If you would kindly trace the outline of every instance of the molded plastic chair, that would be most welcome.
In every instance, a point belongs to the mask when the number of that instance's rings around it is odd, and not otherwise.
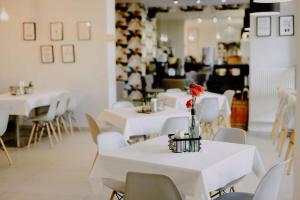
[[[219,121],[219,125],[221,125],[221,124],[225,127],[231,127],[230,122],[230,116],[226,116],[226,109],[228,109],[224,106],[226,106],[225,103],[220,111]],[[234,98],[235,92],[234,90],[226,90],[223,94],[226,98],[230,109],[231,111],[232,106],[233,96]]]
[[[127,101],[121,101],[114,103],[112,107],[113,109],[128,108],[133,108],[134,106],[135,105],[131,102]]]
[[[148,174],[130,172],[127,174],[126,183],[126,187],[125,191],[124,200],[180,200],[182,199],[180,194],[176,186],[172,180],[168,177],[163,175],[149,174]]]
[[[67,134],[70,134],[69,130],[67,128],[66,123],[64,117],[65,114],[67,110],[68,106],[69,98],[69,94],[61,94],[58,98],[58,104],[56,112],[56,123],[58,131],[59,136],[62,141],[61,128],[60,130],[61,125],[62,125],[64,129]]]
[[[5,145],[1,137],[3,136],[7,129],[8,122],[9,116],[9,115],[6,111],[2,110],[0,110],[0,140],[1,146],[2,146],[6,156],[10,165],[12,165],[12,161],[11,157],[10,157]]]
[[[287,161],[278,164],[271,168],[265,175],[261,180],[254,194],[238,192],[228,193],[216,199],[217,200],[275,200],[278,198],[279,188],[282,177],[282,176],[287,165]]]
[[[183,131],[187,133],[188,133],[189,123],[189,118],[187,117],[171,117],[166,120],[162,128],[160,135],[164,135],[173,134],[177,131]]]
[[[98,146],[98,150],[101,157],[101,152],[110,151],[111,151],[128,146],[128,144],[121,134],[116,132],[103,132],[105,133],[98,134],[97,139]],[[113,200],[115,195],[116,196],[117,196],[119,200],[121,196],[125,193],[125,182],[124,182],[109,178],[103,178],[102,181],[105,186],[113,190],[112,194],[110,199]]]
[[[231,109],[232,106],[232,103],[234,95],[235,95],[235,91],[233,90],[227,90],[222,94],[225,96],[226,96],[228,103]]]
[[[219,108],[218,99],[216,98],[205,98],[201,100],[201,102],[196,104],[195,106],[196,112],[196,116],[200,124],[202,124],[204,135],[203,135],[205,139],[212,139],[214,136],[213,123],[217,121],[219,116]]]
[[[157,93],[164,92],[165,90],[161,88],[153,88],[154,79],[152,74],[149,74],[145,76],[146,88],[146,92],[153,93]]]
[[[67,108],[67,115],[69,123],[71,135],[72,134],[74,133],[73,120],[77,125],[78,132],[79,131],[81,131],[79,124],[78,126],[78,121],[75,114],[78,107],[81,101],[82,97],[81,95],[73,93],[69,96],[69,100]]]
[[[54,137],[57,143],[59,142],[58,137],[55,130],[53,123],[53,122],[55,118],[58,102],[58,100],[56,99],[52,99],[47,113],[46,115],[38,116],[31,119],[29,119],[33,122],[33,126],[31,130],[30,136],[28,141],[27,148],[29,148],[31,144],[33,137],[35,138],[34,140],[35,144],[37,142],[38,134],[40,134],[39,137],[41,139],[43,135],[45,129],[47,130],[48,138],[49,138],[50,146],[53,147],[53,144],[51,132],[52,131]]]
[[[182,90],[178,88],[174,88],[170,89],[167,89],[166,92],[169,93],[177,93],[182,92]]]

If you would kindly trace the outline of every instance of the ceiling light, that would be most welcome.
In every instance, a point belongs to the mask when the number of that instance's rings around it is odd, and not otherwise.
[[[215,23],[219,22],[218,21],[217,17],[213,17],[213,22]]]
[[[201,0],[196,0],[196,3],[199,4],[201,3]]]
[[[177,0],[173,0],[174,5],[175,4],[178,4],[180,2]]]
[[[216,39],[219,40],[221,39],[221,37],[220,33],[217,33],[216,35]]]
[[[252,0],[250,0],[250,13],[251,15],[260,16],[265,16],[276,15],[280,14],[280,3],[256,3]]]
[[[228,16],[227,19],[230,23],[232,21],[232,17],[230,16]]]
[[[291,0],[254,0],[254,2],[261,3],[279,3],[293,1]]]
[[[197,21],[198,23],[202,23],[204,21],[200,18],[198,18]]]
[[[222,0],[222,3],[225,3],[226,1],[227,0]]]
[[[10,18],[9,17],[8,13],[7,13],[5,8],[3,8],[0,14],[0,21],[6,21]]]

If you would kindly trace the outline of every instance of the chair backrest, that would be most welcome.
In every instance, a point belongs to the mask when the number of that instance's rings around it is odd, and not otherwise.
[[[99,133],[100,135],[100,129],[97,123],[94,119],[90,114],[85,114],[86,116],[86,118],[88,122],[91,136],[95,144],[97,144],[97,137]]]
[[[226,95],[226,98],[231,109],[232,106],[232,103],[234,95],[235,95],[235,91],[233,90],[226,90],[223,94],[225,97]]]
[[[169,93],[175,93],[182,92],[182,90],[178,88],[170,88],[172,89],[167,89],[166,92]]]
[[[67,111],[69,99],[69,94],[63,93],[65,94],[61,94],[58,98],[58,104],[56,112],[56,115],[62,115]]]
[[[131,102],[127,101],[121,101],[114,103],[112,107],[113,109],[126,108],[133,108],[134,106],[135,105]]]
[[[291,126],[291,123],[295,126],[294,122],[296,117],[296,96],[293,95],[289,95],[288,99],[288,103],[287,104],[283,109],[283,127],[290,128],[294,128],[296,127],[288,127]]]
[[[161,131],[160,135],[164,135],[173,134],[177,131],[183,131],[187,133],[188,133],[189,123],[189,118],[187,117],[171,117],[166,120],[161,130]]]
[[[76,93],[72,93],[69,97],[69,101],[67,105],[67,110],[70,111],[75,111],[79,105],[81,101],[82,97],[80,94]]]
[[[261,180],[255,192],[253,200],[265,200],[269,199],[276,200],[278,197],[279,188],[281,180],[287,165],[288,161],[286,161],[278,164],[271,168],[264,176]]]
[[[200,103],[196,103],[195,107],[196,111],[196,115],[199,122],[202,123],[206,123],[210,122],[210,123],[214,121],[218,118],[219,114],[219,108],[218,99],[216,98],[203,98]]]
[[[97,136],[97,142],[100,155],[101,153],[102,152],[111,151],[124,147],[128,146],[128,144],[127,142],[121,134],[117,132],[103,132]]]
[[[6,110],[2,110],[1,108],[0,113],[0,137],[6,132],[9,118],[9,115],[7,111]]]
[[[58,103],[58,99],[57,98],[53,98],[51,101],[47,114],[47,118],[48,120],[52,120],[54,119],[56,114],[57,114]]]
[[[219,129],[214,139],[212,140],[217,141],[226,142],[230,143],[245,144],[246,142],[246,131],[243,130],[238,128],[223,128]]]
[[[182,199],[180,194],[176,186],[172,180],[168,177],[163,175],[150,174],[136,173],[132,172],[128,172],[126,180],[126,186],[125,191],[124,200],[180,200]]]

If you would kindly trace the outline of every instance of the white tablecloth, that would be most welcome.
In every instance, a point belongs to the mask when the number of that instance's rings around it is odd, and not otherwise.
[[[234,180],[253,172],[260,178],[265,174],[265,169],[260,156],[255,146],[208,141],[202,141],[202,151],[195,153],[171,153],[168,147],[168,139],[166,135],[147,141],[110,152],[101,152],[96,164],[89,178],[98,179],[101,183],[101,178],[113,178],[118,180],[125,181],[127,172],[132,171],[137,172],[163,174],[169,176],[175,183],[181,193],[190,199],[205,200],[209,200],[209,192],[224,186]]]
[[[158,99],[164,101],[165,105],[171,107],[181,109],[185,109],[186,111],[186,103],[190,98],[191,100],[191,95],[189,95],[185,92],[176,92],[172,93],[161,93],[158,95]],[[226,116],[230,116],[231,112],[230,107],[228,103],[227,98],[223,95],[218,94],[209,92],[205,92],[204,94],[200,95],[197,99],[197,103],[201,102],[202,99],[207,98],[217,98],[218,100],[219,105],[219,109],[224,111],[226,115]]]
[[[166,107],[164,111],[148,114],[138,113],[136,112],[137,108],[108,109],[104,110],[100,115],[99,119],[101,124],[109,124],[119,129],[123,132],[124,137],[128,139],[130,136],[139,135],[145,135],[155,133],[159,133],[164,123],[168,118],[173,117],[186,116],[190,116],[189,112],[185,110],[182,110]]]
[[[61,91],[56,90],[58,91],[36,91],[32,94],[18,96],[14,96],[8,93],[2,94],[0,94],[0,108],[6,108],[9,112],[10,115],[25,116],[29,116],[30,113],[33,109],[38,107],[50,105],[51,101],[52,98],[56,98],[63,93],[68,93],[68,91],[59,90]]]

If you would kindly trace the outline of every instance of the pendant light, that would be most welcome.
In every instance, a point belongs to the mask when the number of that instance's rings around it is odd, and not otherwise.
[[[276,15],[280,14],[280,3],[257,3],[252,0],[250,0],[250,15],[261,16],[265,16]]]
[[[254,0],[254,2],[259,3],[280,3],[292,1],[293,0]]]
[[[5,8],[3,7],[0,14],[0,21],[6,21],[10,18],[9,17],[8,13],[7,13]]]

